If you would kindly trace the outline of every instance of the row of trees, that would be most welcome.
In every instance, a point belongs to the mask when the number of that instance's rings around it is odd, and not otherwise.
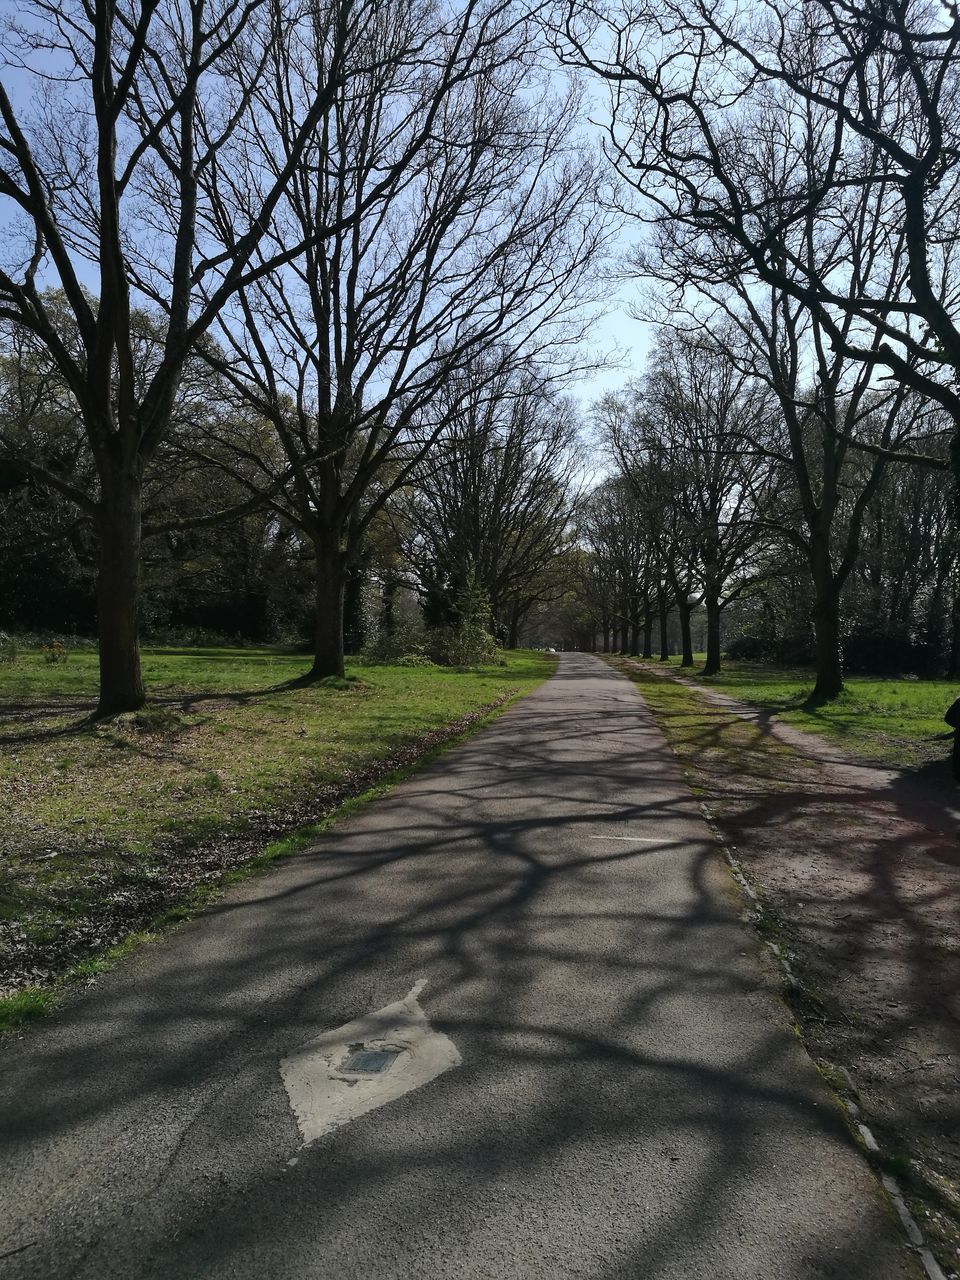
[[[609,475],[589,493],[580,493],[581,450],[576,409],[531,369],[460,369],[437,395],[445,430],[369,521],[345,578],[344,628],[351,651],[370,644],[402,654],[412,598],[418,596],[428,625],[456,625],[464,598],[483,600],[484,621],[503,643],[556,641],[650,653],[656,625],[662,657],[676,628],[683,663],[693,663],[694,620],[703,616],[708,672],[720,667],[721,617],[727,615],[726,639],[747,656],[810,660],[810,621],[823,597],[800,481],[814,489],[830,535],[834,621],[831,646],[819,641],[827,677],[839,669],[842,657],[865,670],[956,670],[958,633],[957,537],[947,471],[930,471],[854,447],[844,450],[830,495],[822,479],[836,440],[808,406],[799,468],[790,449],[789,428],[768,386],[710,334],[663,329],[644,377],[597,406],[595,429],[609,463]],[[248,510],[247,490],[262,491],[261,470],[276,464],[277,446],[261,421],[220,402],[202,412],[198,395],[144,486],[147,528],[164,530],[146,541],[144,619],[152,631],[198,629],[259,639],[301,636],[313,611],[316,569],[311,541],[278,503]],[[86,630],[93,618],[87,579],[96,559],[96,540],[82,514],[47,488],[22,486],[15,479],[0,502],[0,543],[3,547],[5,614],[22,625]],[[228,522],[205,523],[188,518],[212,488],[235,513]],[[52,416],[49,426],[62,451],[83,456],[78,424]],[[887,425],[877,398],[858,426],[860,441]],[[925,449],[945,454],[945,425],[928,413]],[[27,382],[4,383],[9,396]]]
[[[343,642],[349,653],[365,648],[402,655],[419,598],[426,625],[448,629],[460,625],[463,599],[472,598],[479,623],[504,644],[515,644],[534,606],[557,599],[569,579],[565,566],[573,540],[577,495],[577,424],[574,409],[535,368],[499,366],[495,376],[488,367],[460,369],[439,395],[444,428],[428,455],[411,467],[400,455],[376,492],[388,494],[358,538],[343,588]],[[155,639],[197,636],[302,642],[316,615],[316,567],[311,540],[277,501],[247,498],[263,491],[262,471],[277,464],[277,445],[263,423],[219,400],[204,410],[194,404],[189,421],[178,424],[163,449],[163,465],[149,472],[143,489],[146,537],[142,558],[141,626]],[[0,484],[0,590],[5,628],[87,634],[95,625],[96,534],[82,512],[44,485],[23,484],[15,467]],[[65,454],[83,456],[79,425],[51,418],[50,431]],[[213,493],[229,514],[211,521],[190,517]],[[16,384],[0,378],[0,388],[13,395]],[[3,371],[9,378],[18,368],[8,361]]]
[[[295,0],[94,1],[36,0],[6,35],[7,66],[15,68],[16,99],[0,88],[0,187],[7,246],[0,268],[0,314],[8,357],[2,439],[4,476],[51,492],[79,514],[74,526],[96,556],[101,714],[138,707],[144,699],[138,640],[143,539],[181,534],[257,508],[269,512],[314,557],[316,605],[314,674],[343,671],[343,597],[348,576],[384,507],[445,436],[454,399],[439,393],[466,367],[477,398],[493,397],[502,379],[528,374],[546,386],[575,367],[588,318],[591,279],[611,226],[595,201],[600,177],[576,136],[580,105],[576,89],[558,91],[542,60],[543,29],[527,7],[509,0],[472,0],[452,8],[435,0],[327,0],[302,6]],[[185,466],[193,468],[198,491],[180,517],[153,511]]]
[[[788,580],[814,620],[818,699],[841,689],[844,610],[943,656],[956,629],[955,508],[960,471],[960,327],[957,292],[960,17],[925,0],[784,0],[748,10],[732,2],[525,5],[518,0],[471,0],[452,9],[438,0],[326,0],[303,7],[295,0],[125,0],[39,0],[4,36],[18,101],[0,91],[0,197],[7,209],[7,251],[0,268],[0,322],[4,327],[0,467],[9,512],[29,489],[80,558],[96,563],[103,713],[142,702],[138,641],[143,560],[185,559],[228,519],[251,532],[263,572],[313,584],[315,676],[342,672],[344,621],[372,574],[386,597],[414,585],[434,622],[450,617],[459,594],[480,586],[504,640],[576,580],[583,608],[632,648],[675,613],[685,662],[692,660],[691,609],[705,607],[708,671],[718,667],[723,611],[758,612],[771,643],[793,627],[780,598]],[[603,251],[623,214],[649,228],[632,268],[656,284],[659,344],[645,376],[599,406],[598,428],[611,471],[578,514],[579,548],[572,547],[572,413],[560,390],[579,364]],[[590,157],[577,130],[585,99],[574,78],[564,88],[544,56],[551,45],[560,60],[610,87],[606,170]]]
[[[906,596],[943,611],[950,595],[953,529],[938,523],[937,564],[920,589],[882,585],[891,553],[889,496],[899,487],[916,492],[914,530],[930,531],[931,510],[920,490],[928,480],[889,474],[891,462],[953,471],[955,504],[960,476],[960,318],[956,256],[960,213],[959,18],[954,9],[920,0],[782,0],[759,6],[695,0],[686,5],[567,5],[558,20],[561,55],[606,82],[610,89],[607,151],[622,180],[623,206],[653,229],[634,265],[670,299],[669,323],[717,390],[708,414],[695,412],[696,389],[664,348],[655,368],[669,367],[683,407],[659,405],[656,371],[642,393],[608,409],[606,425],[627,497],[646,508],[657,485],[665,487],[699,561],[699,583],[712,618],[708,666],[716,665],[716,611],[746,583],[776,570],[764,537],[786,546],[805,570],[816,633],[817,698],[833,698],[842,686],[840,601],[854,579],[873,572],[872,607],[902,618]],[[655,553],[654,591],[683,597],[684,551],[668,526]],[[711,445],[697,444],[682,418],[710,422]],[[883,529],[881,552],[864,557],[864,546]],[[699,472],[698,494],[691,505],[687,482]],[[678,449],[687,456],[678,476],[672,460]]]
[[[903,439],[920,444],[928,456],[946,459],[949,423],[915,396],[876,390],[856,382],[827,399],[824,379],[811,387],[796,383],[791,398],[778,395],[736,328],[717,331],[663,329],[645,377],[599,405],[598,430],[613,464],[613,474],[590,495],[583,525],[590,551],[583,591],[605,636],[615,635],[621,648],[650,653],[653,621],[659,619],[661,656],[666,656],[667,614],[675,614],[680,630],[682,663],[692,666],[691,612],[701,606],[706,614],[706,673],[720,670],[722,613],[733,605],[741,653],[816,662],[815,699],[831,698],[841,690],[844,657],[869,670],[956,670],[958,582],[956,517],[947,472],[889,459]]]

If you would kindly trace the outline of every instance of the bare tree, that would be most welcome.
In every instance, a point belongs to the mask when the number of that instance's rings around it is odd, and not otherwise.
[[[707,623],[705,675],[720,671],[721,611],[748,588],[755,575],[754,551],[764,532],[756,516],[765,512],[771,501],[772,474],[766,453],[755,443],[767,434],[772,401],[760,384],[702,335],[694,336],[662,330],[646,376],[628,390],[619,414],[606,416],[607,435],[622,475],[634,487],[650,528],[650,536],[657,539],[680,617],[684,666],[694,663],[690,635],[690,600],[695,596],[705,604]]]
[[[618,506],[629,495],[629,504],[623,508],[623,518],[632,524],[628,537],[621,541],[622,546],[634,545],[637,561],[630,574],[636,580],[629,597],[629,652],[639,652],[638,630],[643,629],[643,656],[651,657],[653,612],[659,617],[661,661],[669,657],[667,624],[672,602],[677,611],[681,630],[682,665],[693,665],[690,620],[690,600],[694,586],[693,563],[696,555],[691,541],[679,524],[678,507],[672,500],[677,481],[655,431],[641,415],[636,384],[619,394],[607,394],[594,408],[601,439],[613,457],[615,474],[623,484]],[[621,566],[616,575],[625,581],[628,576]]]
[[[303,533],[315,556],[317,601],[313,675],[343,672],[343,585],[371,521],[440,437],[450,421],[451,399],[438,394],[466,368],[491,385],[507,363],[535,360],[558,376],[573,363],[587,324],[588,278],[608,235],[608,223],[596,213],[596,167],[581,156],[575,138],[579,98],[553,96],[536,71],[536,28],[523,9],[506,0],[475,0],[454,10],[423,0],[382,7],[378,17],[341,54],[346,71],[325,124],[309,148],[295,149],[298,105],[330,58],[325,39],[292,49],[278,45],[272,74],[259,91],[262,107],[284,139],[279,160],[268,147],[250,167],[292,164],[294,175],[262,251],[269,256],[289,241],[308,244],[307,252],[284,268],[258,272],[220,322],[224,358],[210,357],[242,397],[275,428],[291,478],[271,504]],[[246,181],[217,187],[221,223],[246,222]]]
[[[650,634],[654,599],[660,615],[661,658],[668,657],[667,640],[668,586],[656,543],[648,537],[635,488],[620,476],[615,475],[597,485],[580,507],[579,534],[589,552],[587,587],[600,606],[601,618],[609,622],[614,647],[625,653],[639,654],[641,627],[644,632],[644,655],[649,656]]]
[[[931,332],[917,327],[917,309],[909,300],[913,276],[906,224],[900,216],[903,190],[881,139],[846,129],[830,103],[813,92],[824,76],[817,14],[826,10],[817,0],[807,14],[791,7],[783,10],[782,53],[791,57],[799,89],[760,73],[741,50],[740,19],[731,14],[726,33],[696,4],[692,14],[646,15],[675,52],[682,47],[686,56],[655,69],[637,43],[643,24],[621,19],[619,55],[601,69],[614,85],[610,137],[613,157],[622,173],[645,190],[638,212],[656,226],[656,244],[639,265],[672,288],[674,307],[686,312],[693,332],[708,330],[734,366],[768,386],[778,400],[784,434],[769,454],[789,472],[796,505],[768,519],[806,557],[813,583],[817,662],[816,700],[833,698],[841,691],[840,606],[843,587],[857,558],[863,516],[890,458],[915,455],[917,406],[905,411],[907,389],[922,384],[932,396],[938,357],[931,354]],[[900,315],[907,326],[896,361],[888,360],[891,318]],[[946,288],[951,265],[947,248],[940,259]],[[766,39],[762,25],[745,18],[755,39]],[[865,469],[851,459],[864,450],[873,460]],[[769,443],[752,436],[750,448],[770,449]],[[877,375],[885,365],[897,376],[885,380]]]
[[[848,642],[863,668],[877,671],[918,669],[922,674],[956,673],[960,616],[958,604],[958,531],[949,473],[895,463],[886,468],[881,486],[865,512],[859,559],[850,576],[844,603],[850,621],[847,627]],[[945,413],[932,415],[930,436],[923,442],[924,454],[947,456]]]
[[[611,87],[610,155],[622,174],[643,196],[643,214],[660,228],[662,243],[682,249],[693,286],[754,280],[805,308],[832,350],[945,407],[954,423],[953,468],[960,481],[960,332],[957,255],[960,208],[960,18],[955,8],[914,0],[787,0],[750,6],[694,0],[690,4],[566,5],[559,20],[565,56],[588,66]],[[838,227],[847,245],[869,239],[870,270],[863,272],[857,255],[838,253]],[[908,440],[900,454],[914,456]]]
[[[603,652],[607,653],[616,647],[614,584],[610,581],[602,553],[588,545],[579,545],[570,556],[571,578],[571,590],[579,625],[577,630],[589,631],[590,637],[586,647],[593,648],[598,639]],[[586,530],[580,529],[581,544],[586,541]],[[577,644],[584,644],[583,634]]]
[[[230,296],[272,263],[262,252],[268,229],[298,161],[331,105],[341,76],[341,53],[352,30],[367,23],[374,5],[348,0],[298,12],[264,0],[191,0],[186,3],[37,0],[7,39],[7,63],[17,94],[0,87],[0,196],[6,205],[9,246],[0,271],[0,317],[30,331],[45,347],[78,408],[97,479],[95,492],[84,491],[48,468],[42,479],[89,515],[100,543],[97,579],[102,713],[138,707],[144,700],[137,627],[143,478],[166,434],[185,361]],[[291,128],[284,163],[256,188],[245,215],[225,236],[209,198],[212,177],[252,134],[265,139],[271,126],[259,110],[252,88],[269,68],[277,34],[305,23],[324,30],[332,53]],[[135,356],[132,312],[145,299],[158,305],[165,327],[154,364],[142,381]],[[45,284],[56,283],[68,309],[72,332],[66,337],[51,315]],[[289,241],[271,255],[285,259],[299,250]]]
[[[401,504],[405,527],[409,530],[408,557],[418,568],[420,579],[439,585],[453,603],[471,579],[485,592],[497,637],[515,649],[520,627],[532,605],[558,585],[549,572],[568,547],[571,518],[577,497],[574,414],[572,406],[540,383],[535,370],[508,370],[491,383],[487,374],[476,378],[469,366],[446,386],[441,398],[449,404],[449,424],[432,455],[411,474]]]
[[[771,387],[780,406],[780,437],[752,438],[753,447],[766,451],[781,471],[780,498],[762,513],[763,523],[802,553],[813,584],[813,613],[817,673],[812,701],[829,700],[842,690],[841,607],[843,589],[860,555],[863,521],[883,479],[889,455],[923,434],[924,412],[901,386],[879,393],[873,386],[868,367],[854,364],[827,345],[815,319],[784,293],[771,289],[764,307],[750,305],[741,315],[743,322],[735,357]],[[813,330],[817,361],[813,370],[806,370],[801,356],[805,334]],[[855,448],[858,444],[871,446],[869,452]]]
[[[710,304],[705,317],[702,305],[694,322],[698,333],[707,328],[712,342],[730,363],[767,389],[780,410],[771,419],[773,429],[743,431],[743,448],[767,455],[780,474],[780,498],[758,514],[761,523],[802,553],[811,574],[817,671],[813,701],[832,699],[842,690],[841,603],[844,586],[858,558],[863,517],[881,482],[888,461],[910,450],[926,431],[925,414],[902,384],[877,385],[871,365],[849,357],[843,344],[834,344],[821,316],[782,288],[739,278],[731,284],[705,284],[699,295]],[[857,263],[857,272],[847,275],[845,286],[851,293],[881,274],[892,297],[900,275],[880,249],[883,239],[875,206],[870,202],[858,212],[826,227],[811,217],[788,228],[771,228],[772,237],[781,236],[781,254],[813,254],[828,241],[837,264]],[[852,312],[838,316],[841,332],[850,333],[857,324]]]

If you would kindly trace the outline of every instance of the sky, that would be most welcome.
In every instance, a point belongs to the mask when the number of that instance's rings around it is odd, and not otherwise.
[[[615,359],[610,366],[580,380],[574,392],[585,408],[606,393],[622,388],[626,382],[642,373],[652,341],[652,326],[630,314],[648,283],[638,277],[634,266],[631,275],[610,283],[608,296],[593,334],[593,346],[603,353],[614,353]],[[605,90],[592,83],[580,81],[580,89],[584,89],[581,142],[589,150],[603,151],[610,109]],[[616,239],[611,247],[614,258],[611,268],[616,272],[616,259],[631,258],[646,238],[646,229],[641,222],[626,217],[619,225]],[[604,161],[604,172],[616,182],[608,163]],[[619,192],[625,206],[630,204],[622,187]],[[557,71],[558,79],[567,73]]]
[[[650,345],[650,326],[630,313],[639,295],[641,282],[633,278],[623,280],[619,286],[612,282],[589,343],[590,354],[606,356],[609,366],[577,379],[569,388],[587,414],[593,403],[606,393],[617,390],[641,373]],[[583,121],[585,145],[601,148],[605,105],[600,95],[591,90],[585,96]],[[32,76],[15,66],[3,65],[3,80],[17,110],[25,108],[35,88]],[[623,227],[614,252],[626,254],[640,238],[637,225]],[[92,266],[87,272],[81,262],[80,271],[83,282],[96,291],[99,284]],[[0,0],[0,10],[9,8],[9,0]],[[565,79],[565,73],[557,71],[558,79]],[[51,271],[50,282],[56,284],[56,278]]]
[[[585,403],[594,401],[606,393],[620,389],[626,382],[641,374],[650,345],[650,328],[648,324],[630,315],[631,300],[637,293],[637,281],[630,281],[623,284],[600,319],[594,331],[593,345],[601,351],[616,353],[616,363],[582,379],[577,385],[576,394]]]

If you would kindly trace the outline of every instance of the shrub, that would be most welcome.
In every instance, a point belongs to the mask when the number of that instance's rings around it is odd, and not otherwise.
[[[490,608],[485,594],[472,576],[456,601],[459,620],[455,625],[435,628],[430,632],[430,650],[432,658],[440,665],[463,667],[483,666],[503,663],[501,652],[490,630]]]
[[[468,667],[493,665],[501,661],[501,654],[493,635],[484,628],[468,627],[461,623],[460,625],[433,629],[430,634],[430,652],[435,663],[445,666]]]
[[[734,660],[755,661],[760,662],[771,658],[773,646],[769,638],[751,634],[742,634],[732,638],[726,645],[726,656]]]
[[[46,631],[17,631],[0,633],[5,635],[18,653],[34,650],[43,650],[54,642],[68,651],[81,650],[96,650],[98,641],[89,637]]]
[[[391,631],[382,631],[363,648],[363,656],[374,662],[395,663],[408,666],[425,665],[432,665],[429,657],[426,652],[426,633],[422,625],[410,620],[400,620]]]
[[[43,647],[42,652],[44,660],[47,664],[54,665],[66,663],[69,657],[69,651],[64,643],[59,639],[55,638]]]
[[[919,642],[904,628],[865,625],[858,623],[850,627],[843,640],[844,668],[857,673],[886,675],[907,672],[926,672],[931,664],[927,646]]]
[[[201,648],[233,648],[258,647],[263,642],[250,640],[240,635],[198,626],[177,626],[151,627],[144,630],[143,643],[147,646]]]
[[[726,656],[735,660],[754,661],[786,666],[806,666],[813,663],[815,656],[812,629],[790,632],[776,636],[765,633],[745,632],[730,639],[725,646]]]
[[[12,664],[17,661],[18,653],[17,645],[13,637],[4,631],[0,631],[0,663]]]

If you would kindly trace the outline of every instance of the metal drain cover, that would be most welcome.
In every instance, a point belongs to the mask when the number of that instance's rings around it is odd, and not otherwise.
[[[369,1075],[384,1073],[399,1056],[399,1052],[384,1050],[364,1050],[353,1051],[343,1060],[339,1067],[341,1073]]]

